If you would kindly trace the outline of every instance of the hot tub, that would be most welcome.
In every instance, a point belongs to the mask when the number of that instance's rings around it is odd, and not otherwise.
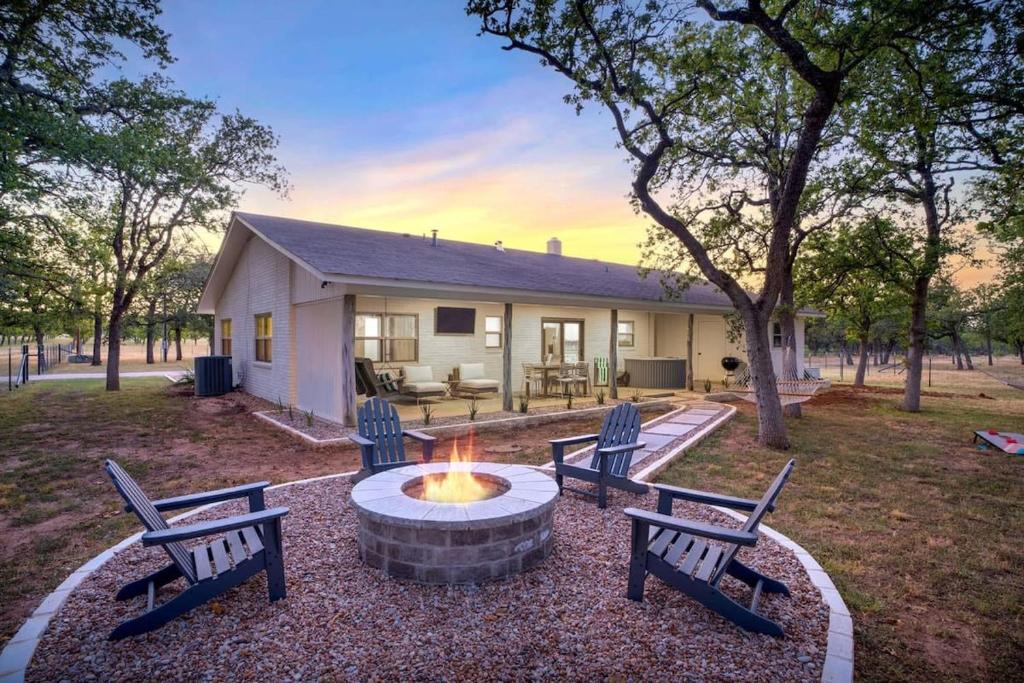
[[[629,376],[629,384],[634,387],[666,389],[678,389],[686,386],[686,359],[671,357],[637,357],[625,359],[625,369]]]

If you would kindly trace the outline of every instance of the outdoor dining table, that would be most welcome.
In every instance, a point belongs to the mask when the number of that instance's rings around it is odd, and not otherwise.
[[[546,364],[535,364],[532,369],[542,371],[542,390],[539,395],[543,397],[558,395],[557,393],[553,394],[548,390],[551,373],[555,373],[556,378],[562,366],[562,363],[550,363]],[[530,385],[528,382],[526,386],[527,392],[527,397],[529,394]]]

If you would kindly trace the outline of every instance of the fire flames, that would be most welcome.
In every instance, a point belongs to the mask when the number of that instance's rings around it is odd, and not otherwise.
[[[441,503],[467,503],[482,500],[490,496],[486,486],[473,476],[467,467],[463,468],[457,466],[462,463],[469,463],[471,459],[460,456],[457,439],[453,445],[449,463],[449,470],[442,476],[432,476],[424,478],[422,500]]]

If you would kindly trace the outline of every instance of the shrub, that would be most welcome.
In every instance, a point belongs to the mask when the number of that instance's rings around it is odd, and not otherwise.
[[[479,404],[477,396],[473,396],[466,401],[468,407],[469,413],[469,419],[474,422],[479,410]]]
[[[278,396],[277,403],[277,412],[280,414],[284,412],[284,405],[280,397],[281,396]]]
[[[291,404],[290,403],[287,407],[288,417],[290,422],[294,422],[293,408]]]
[[[704,389],[705,393],[711,393],[712,389],[712,383],[710,379],[705,379],[704,382]]]
[[[566,395],[566,410],[572,410],[574,397],[571,392]]]
[[[603,388],[597,391],[595,395],[596,400],[598,405],[604,405],[606,400],[606,395]]]
[[[308,428],[312,428],[314,424],[315,415],[313,409],[308,411],[304,412],[306,425]]]
[[[524,414],[528,413],[530,398],[527,394],[524,393],[519,395],[518,404],[518,408],[520,413]]]
[[[643,397],[642,393],[639,388],[635,388],[630,398],[632,402],[637,403],[641,402]]]
[[[432,419],[434,408],[433,404],[429,403],[420,403],[419,408],[422,416],[422,420],[424,425],[429,425]]]
[[[175,385],[184,386],[191,386],[195,384],[195,379],[194,370],[186,368],[183,375],[174,382]]]

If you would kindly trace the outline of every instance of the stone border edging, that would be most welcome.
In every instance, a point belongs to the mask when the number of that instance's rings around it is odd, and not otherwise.
[[[56,615],[72,591],[89,576],[116,555],[139,541],[143,532],[138,532],[95,556],[73,572],[55,589],[47,596],[8,642],[0,653],[0,683],[21,683],[37,647],[52,618]],[[358,470],[310,478],[269,486],[268,490],[356,474]],[[204,505],[169,519],[169,524],[183,520],[227,502],[223,501]]]
[[[591,414],[610,410],[618,404],[609,404],[571,410],[561,410],[553,412],[509,417],[415,428],[419,432],[432,433],[453,430],[474,430],[479,431],[481,427],[487,429],[497,426],[535,426],[559,421],[566,418],[581,419]],[[290,426],[276,420],[269,414],[275,411],[253,411],[252,415],[276,428],[281,429],[313,448],[324,448],[337,445],[346,445],[351,443],[348,437],[334,437],[326,439],[318,439]],[[673,403],[667,399],[641,402],[646,406],[659,406]]]
[[[823,600],[829,607],[829,626],[825,658],[821,679],[823,683],[852,683],[854,676],[853,662],[854,654],[853,625],[851,614],[834,583],[822,567],[807,550],[783,534],[765,524],[760,524],[758,530],[783,547],[793,552],[804,568],[812,583],[820,592]],[[720,512],[742,523],[747,520],[747,516],[730,509],[718,506],[710,506]]]

